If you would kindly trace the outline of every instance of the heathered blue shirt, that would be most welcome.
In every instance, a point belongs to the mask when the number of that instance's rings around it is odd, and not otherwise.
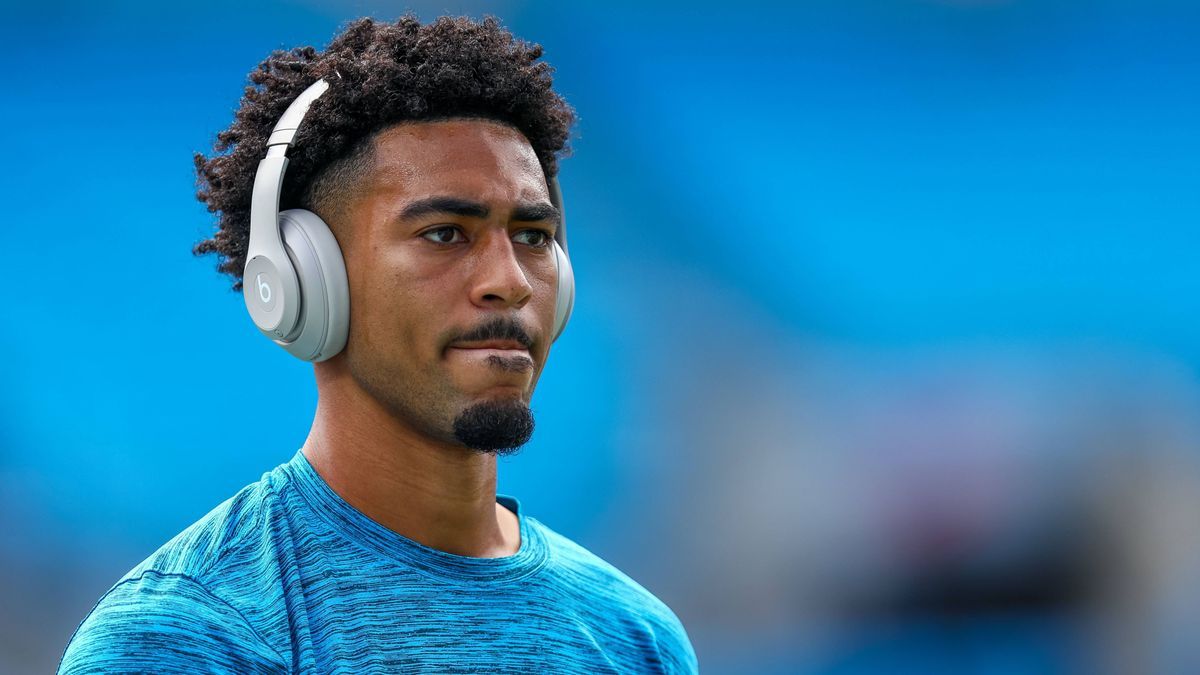
[[[381,526],[348,504],[327,485],[300,453],[242,490],[163,546],[107,592],[75,631],[60,665],[60,672],[335,672],[356,673],[381,672],[696,673],[696,656],[681,622],[665,604],[616,568],[522,512],[518,500],[499,494],[497,500],[518,515],[521,541],[517,554],[500,558],[471,558],[431,549]]]

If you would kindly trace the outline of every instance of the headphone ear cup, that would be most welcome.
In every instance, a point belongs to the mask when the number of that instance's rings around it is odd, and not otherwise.
[[[280,228],[284,246],[296,272],[300,287],[299,333],[289,342],[274,340],[291,354],[305,361],[318,362],[331,358],[343,349],[347,341],[349,318],[349,295],[347,275],[343,256],[335,237],[321,218],[313,212],[301,209],[289,209],[279,213]]]
[[[569,319],[573,308],[575,291],[572,265],[568,256],[557,241],[553,241],[552,246],[554,251],[558,275],[554,330],[552,342],[561,335]]]

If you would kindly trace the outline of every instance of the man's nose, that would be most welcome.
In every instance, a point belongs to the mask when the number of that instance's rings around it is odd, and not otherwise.
[[[513,244],[506,232],[489,232],[477,242],[478,249],[471,295],[472,302],[478,306],[491,309],[522,308],[532,296],[533,289],[520,263],[517,259]]]

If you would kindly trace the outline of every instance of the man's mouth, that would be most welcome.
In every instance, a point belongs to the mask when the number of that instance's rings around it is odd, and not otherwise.
[[[520,344],[514,341],[485,341],[476,343],[458,343],[450,346],[447,351],[448,355],[456,355],[507,371],[514,372],[521,372],[533,369],[534,363],[528,350]]]

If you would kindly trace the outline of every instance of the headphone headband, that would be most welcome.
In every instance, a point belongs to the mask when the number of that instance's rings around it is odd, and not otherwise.
[[[311,85],[291,103],[275,126],[267,142],[268,152],[257,169],[252,200],[250,241],[247,252],[247,260],[259,255],[276,256],[284,252],[278,224],[279,197],[287,164],[286,151],[291,144],[309,107],[318,98],[330,87],[323,78]]]
[[[315,100],[328,90],[330,84],[321,78],[311,85],[291,103],[275,126],[268,140],[268,155],[270,155],[270,149],[279,145],[290,146],[308,109]]]

